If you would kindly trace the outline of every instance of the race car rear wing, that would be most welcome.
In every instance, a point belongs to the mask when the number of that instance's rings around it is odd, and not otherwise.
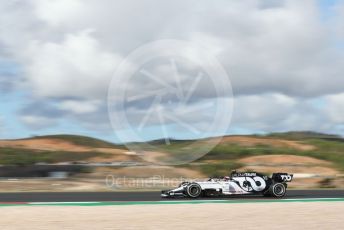
[[[272,180],[276,182],[291,182],[293,178],[293,174],[283,173],[273,173],[272,176]]]

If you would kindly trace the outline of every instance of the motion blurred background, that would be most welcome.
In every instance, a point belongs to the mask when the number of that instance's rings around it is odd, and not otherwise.
[[[152,0],[136,1],[46,0],[0,0],[0,139],[0,191],[95,191],[156,190],[173,185],[186,178],[206,178],[210,176],[225,176],[233,169],[247,171],[256,170],[263,173],[282,172],[294,173],[295,180],[289,185],[293,188],[344,188],[344,125],[344,2],[337,0],[286,0],[276,1],[268,0],[234,1],[220,0],[215,2],[194,0],[168,2]],[[234,106],[231,124],[220,143],[207,154],[192,162],[176,165],[159,165],[162,159],[166,162],[176,157],[181,159],[188,151],[181,153],[177,150],[189,146],[201,136],[187,138],[183,129],[169,128],[169,145],[164,139],[160,128],[153,119],[144,127],[142,139],[138,140],[129,135],[120,140],[116,134],[120,129],[110,125],[107,108],[107,95],[110,82],[117,67],[131,51],[147,43],[159,39],[175,39],[186,40],[203,47],[220,61],[230,77],[232,85]],[[139,146],[144,142],[157,146],[159,151],[148,149],[141,152],[126,148],[129,142]],[[195,96],[189,106],[193,107],[212,100],[204,87],[202,96]],[[216,139],[217,133],[209,133],[206,138],[200,139],[197,143],[204,146]],[[142,114],[148,109],[145,103],[135,103],[135,114]],[[133,82],[130,90],[139,91],[145,83]],[[184,119],[196,120],[205,114],[197,114]],[[170,77],[162,67],[161,79]],[[195,76],[185,72],[185,81]]]

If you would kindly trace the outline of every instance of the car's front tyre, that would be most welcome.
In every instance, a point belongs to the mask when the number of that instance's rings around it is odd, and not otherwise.
[[[187,195],[192,198],[197,198],[201,196],[202,192],[201,186],[199,184],[195,183],[192,183],[187,186],[186,191]]]

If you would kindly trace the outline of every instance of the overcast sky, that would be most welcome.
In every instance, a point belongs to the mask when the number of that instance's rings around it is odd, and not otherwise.
[[[107,109],[107,91],[116,68],[130,52],[147,43],[160,39],[179,39],[202,45],[209,53],[217,58],[228,74],[233,88],[234,104],[232,121],[227,133],[232,134],[260,133],[295,130],[309,130],[344,135],[344,1],[256,0],[233,1],[227,0],[206,1],[200,0],[177,0],[173,1],[153,0],[126,0],[120,1],[104,0],[0,0],[0,138],[15,138],[37,135],[61,133],[88,135],[113,141],[119,142],[110,124]],[[162,137],[152,119],[145,130],[147,139]],[[204,89],[204,95],[195,95],[195,106],[212,98]],[[178,138],[181,130],[175,127],[169,135]],[[136,84],[132,84],[132,90],[143,86],[137,77]],[[135,108],[145,108],[140,102]]]

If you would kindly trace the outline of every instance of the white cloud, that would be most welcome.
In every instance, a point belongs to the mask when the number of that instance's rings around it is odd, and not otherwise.
[[[317,101],[323,100],[325,98],[317,98],[316,103],[311,99],[307,99],[294,98],[279,94],[264,94],[266,95],[242,96],[235,98],[235,107],[233,117],[232,128],[234,129],[238,128],[241,129],[269,132],[296,130],[314,130],[326,132],[330,132],[333,127],[333,123],[328,119],[327,114],[323,109],[317,105]]]
[[[232,120],[233,125],[240,125],[241,127],[250,128],[250,127],[255,130],[261,130],[266,131],[274,126],[276,127],[287,119],[292,111],[294,110],[297,103],[296,99],[279,94],[265,94],[267,95],[262,95],[240,96],[235,99],[234,103],[233,122]]]
[[[344,3],[342,2],[340,2],[335,8],[336,16],[334,21],[333,19],[333,22],[336,26],[336,31],[342,40],[341,39],[342,44],[344,42],[343,38],[344,40]]]
[[[324,110],[326,111],[329,116],[331,120],[331,122],[338,123],[344,123],[344,93],[340,93],[342,94],[331,95],[326,97],[325,100]]]
[[[20,117],[20,121],[25,125],[33,129],[41,129],[43,128],[50,127],[57,124],[57,120],[52,118],[44,117],[46,116],[30,115],[23,115]]]
[[[99,106],[101,103],[98,101],[81,101],[71,100],[67,100],[61,102],[58,107],[62,110],[70,112],[77,114],[91,113],[97,111]]]
[[[44,0],[33,0],[34,11],[38,18],[48,23],[53,26],[58,26],[60,23],[65,22],[72,21],[80,17],[80,13],[84,10],[82,1],[78,0],[52,0],[48,1]]]
[[[31,43],[30,52],[33,56],[27,66],[27,81],[32,88],[35,95],[43,97],[67,97],[100,98],[104,98],[105,92],[104,92],[108,85],[113,74],[113,72],[120,59],[116,55],[101,49],[98,41],[93,38],[90,31],[86,30],[76,34],[67,34],[62,43],[44,42],[46,43],[35,42]]]
[[[21,63],[29,70],[26,78],[32,85],[36,93],[42,96],[62,96],[64,92],[68,95],[85,97],[84,91],[88,91],[87,97],[98,97],[100,92],[106,90],[106,84],[117,64],[130,51],[146,42],[161,38],[178,38],[191,40],[198,44],[203,44],[212,54],[217,54],[229,73],[237,94],[253,94],[271,92],[279,92],[293,96],[318,96],[342,91],[343,55],[334,52],[332,26],[323,22],[316,1],[283,1],[279,4],[259,1],[219,1],[215,4],[207,1],[175,1],[169,4],[159,1],[104,1],[100,4],[94,1],[48,1],[36,0],[19,7],[9,7],[4,9],[3,21],[11,21],[17,25],[4,27],[2,41],[13,55],[22,57]],[[66,83],[79,81],[82,75],[89,80],[81,85],[72,93]],[[94,84],[94,77],[101,83]],[[46,66],[47,70],[43,71],[41,66]],[[24,47],[32,47],[29,51]],[[92,33],[85,32],[93,29]]]
[[[281,94],[268,94],[266,95],[240,96],[235,99],[235,108],[234,113],[238,115],[236,119],[243,121],[256,121],[269,120],[269,117],[283,116],[295,106],[297,102],[295,99]],[[279,109],[273,109],[277,107]]]
[[[41,0],[3,2],[0,7],[0,52],[4,51],[6,57],[20,64],[24,71],[23,77],[25,89],[31,92],[35,100],[57,99],[58,103],[51,103],[55,108],[73,116],[83,116],[93,114],[86,119],[90,124],[101,117],[94,114],[104,113],[105,99],[109,82],[118,63],[131,51],[139,46],[156,39],[166,38],[190,40],[207,48],[212,55],[216,55],[229,73],[236,98],[233,125],[256,130],[287,129],[327,129],[318,123],[329,123],[336,125],[343,121],[340,115],[342,111],[344,98],[340,96],[344,91],[344,54],[336,49],[339,34],[344,34],[343,24],[344,6],[338,6],[335,21],[323,21],[317,1],[308,0],[304,1],[293,0],[279,1],[233,1],[221,0],[216,2],[193,0],[185,1],[179,0],[171,2],[150,0],[142,1],[121,1]],[[27,116],[21,119],[26,124],[34,124],[39,120],[48,125],[55,125],[49,115],[40,114],[38,118]],[[326,98],[329,117],[309,102],[313,98]],[[130,86],[132,91],[151,88],[142,81],[138,81]],[[205,83],[199,99],[211,97]],[[144,112],[145,106],[141,106],[137,114]]]

